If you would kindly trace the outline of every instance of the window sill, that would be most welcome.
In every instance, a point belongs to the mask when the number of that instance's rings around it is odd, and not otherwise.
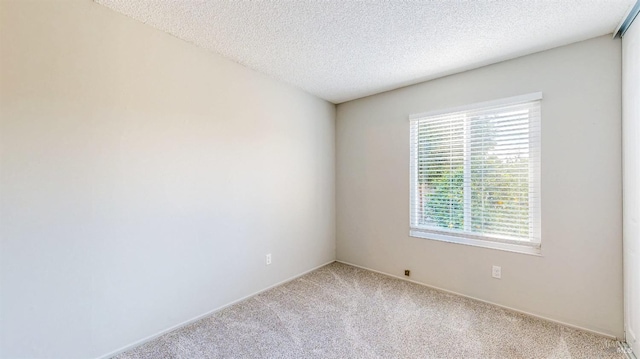
[[[537,256],[542,256],[541,250],[540,246],[533,246],[516,244],[510,243],[496,242],[477,239],[451,236],[444,235],[433,233],[429,233],[416,230],[410,230],[410,236],[413,237],[434,240],[451,243],[460,244],[479,247],[506,251]]]

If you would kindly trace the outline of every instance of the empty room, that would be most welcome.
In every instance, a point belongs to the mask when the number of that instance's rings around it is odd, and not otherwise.
[[[313,358],[640,358],[640,19],[640,0],[84,0],[0,0],[0,359]]]

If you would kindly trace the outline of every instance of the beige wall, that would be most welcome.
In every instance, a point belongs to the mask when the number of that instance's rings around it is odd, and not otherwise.
[[[402,277],[404,268],[411,269],[412,279],[423,283],[621,338],[623,334],[621,228],[621,54],[620,41],[601,37],[339,105],[337,111],[336,137],[337,153],[337,256],[340,260]],[[542,257],[409,237],[409,114],[423,112],[529,93],[543,91],[542,112]],[[491,278],[491,265],[502,266],[502,280]]]
[[[294,88],[279,83],[87,0],[68,2],[0,1],[0,358],[90,358],[106,354],[322,264],[335,259],[334,152],[335,106]],[[265,267],[264,259],[267,252],[273,253],[273,265]]]

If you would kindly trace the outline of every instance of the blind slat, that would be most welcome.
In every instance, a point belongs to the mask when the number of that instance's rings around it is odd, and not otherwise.
[[[484,237],[488,240],[499,238],[530,242],[540,242],[539,188],[540,100],[530,102],[504,105],[425,117],[412,118],[410,126],[411,162],[411,229],[421,231],[428,227],[439,233],[463,234],[472,237]]]

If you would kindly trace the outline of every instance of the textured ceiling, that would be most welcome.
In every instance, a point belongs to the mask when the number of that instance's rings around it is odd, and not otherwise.
[[[461,0],[403,1],[317,1],[225,1],[219,0],[175,1],[95,0],[103,5],[258,71],[299,87],[321,98],[338,103],[512,58],[613,32],[635,0],[527,0],[465,1]]]

